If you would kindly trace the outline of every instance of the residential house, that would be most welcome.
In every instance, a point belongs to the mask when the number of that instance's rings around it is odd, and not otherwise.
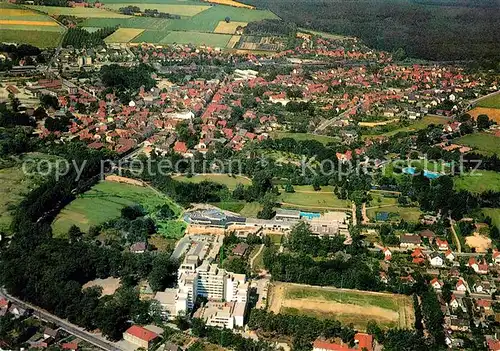
[[[494,249],[492,255],[492,259],[493,263],[498,264],[500,264],[500,251],[498,249]]]
[[[140,254],[146,252],[147,248],[147,243],[145,242],[139,242],[132,244],[130,247],[130,252]]]
[[[449,250],[449,245],[447,241],[448,240],[443,240],[439,238],[436,239],[436,244],[438,248],[438,250],[442,251],[446,251]]]
[[[445,258],[449,261],[454,261],[455,257],[455,256],[451,250],[447,250],[445,254]]]
[[[483,260],[482,262],[478,262],[474,257],[472,257],[469,259],[468,266],[471,268],[477,273],[480,274],[487,274],[488,272],[488,264]]]
[[[149,349],[152,344],[154,340],[158,338],[158,334],[138,325],[134,325],[129,328],[123,333],[123,339],[133,344],[145,349]]]
[[[232,251],[233,255],[239,256],[241,257],[245,256],[246,253],[249,247],[250,246],[246,243],[239,243]]]
[[[384,258],[385,261],[390,261],[392,257],[392,253],[388,248],[384,248],[383,250]]]
[[[466,282],[461,278],[460,278],[457,283],[455,287],[455,288],[457,291],[465,293],[468,289]]]
[[[444,264],[445,260],[442,254],[437,252],[432,252],[429,256],[428,258],[431,265],[431,266],[436,267],[442,267]]]
[[[413,258],[412,262],[417,264],[421,264],[425,262],[425,254],[423,253],[421,248],[415,248],[411,255],[412,259]]]
[[[438,278],[434,278],[434,279],[430,281],[431,286],[436,290],[441,290],[444,284],[442,283],[444,282],[439,281]]]
[[[476,308],[479,310],[483,310],[487,311],[491,309],[492,302],[490,300],[482,299],[478,299],[476,302]]]
[[[422,241],[419,235],[409,234],[402,234],[400,238],[400,247],[405,248],[412,249],[421,245]]]

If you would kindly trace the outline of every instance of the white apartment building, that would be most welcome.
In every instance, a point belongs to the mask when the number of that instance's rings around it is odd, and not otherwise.
[[[204,320],[208,326],[231,329],[235,327],[244,327],[244,318],[246,306],[246,303],[240,302],[208,302],[205,306],[201,307],[195,314],[195,317]]]

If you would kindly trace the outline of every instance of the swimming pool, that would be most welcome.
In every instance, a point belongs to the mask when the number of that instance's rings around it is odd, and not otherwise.
[[[423,173],[424,177],[428,178],[429,179],[435,179],[441,176],[440,175],[440,174],[435,172],[427,171],[429,170],[424,170]],[[402,171],[404,174],[415,175],[417,172],[416,168],[412,167],[406,167],[402,169]]]

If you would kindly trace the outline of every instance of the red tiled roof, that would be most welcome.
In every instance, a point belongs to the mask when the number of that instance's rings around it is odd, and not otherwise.
[[[158,337],[158,334],[157,334],[142,327],[140,326],[134,325],[127,329],[126,333],[148,342]]]
[[[368,351],[372,351],[373,349],[373,339],[372,335],[364,333],[357,333],[354,338],[358,343],[358,349],[361,350],[365,349]]]

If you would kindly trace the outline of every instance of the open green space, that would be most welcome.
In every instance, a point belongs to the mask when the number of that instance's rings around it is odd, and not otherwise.
[[[367,215],[372,221],[376,221],[376,212],[385,212],[389,214],[388,221],[397,221],[403,219],[408,222],[417,222],[419,219],[422,213],[419,208],[415,207],[388,206],[390,207],[367,209]]]
[[[148,29],[162,31],[166,30],[169,25],[170,25],[172,20],[160,18],[144,17],[132,17],[130,18],[90,18],[86,20],[79,24],[79,26],[84,27],[97,27],[101,28],[118,26],[123,28],[127,28]]]
[[[324,144],[332,143],[336,143],[341,142],[339,138],[324,135],[320,135],[309,133],[301,133],[283,132],[278,131],[270,133],[272,138],[275,139],[291,138],[298,141],[309,140],[314,140],[320,142]]]
[[[390,130],[390,131],[377,134],[366,134],[362,135],[362,139],[367,139],[379,136],[384,136],[389,137],[401,132],[412,132],[424,129],[428,126],[432,124],[443,125],[450,121],[450,119],[445,117],[437,116],[432,116],[424,116],[423,118],[413,122],[407,126],[403,126]],[[371,127],[370,130],[374,130]]]
[[[131,40],[132,43],[157,43],[161,41],[169,32],[165,31],[150,30],[146,30],[143,32],[138,36]]]
[[[496,225],[500,230],[500,208],[484,208],[480,211],[486,216],[488,216],[492,218],[492,224]]]
[[[350,208],[350,201],[338,199],[333,192],[328,191],[308,192],[301,192],[297,191],[293,193],[286,193],[283,191],[278,197],[278,201],[285,207],[294,207],[297,209],[307,210],[316,209],[316,211],[323,209],[326,210],[336,208]]]
[[[473,151],[490,155],[493,154],[500,154],[500,138],[494,136],[494,135],[486,133],[476,133],[472,134],[469,134],[454,140],[453,142],[459,144],[465,145],[470,147],[474,149]]]
[[[477,104],[477,106],[481,107],[492,108],[499,108],[500,110],[500,94],[495,94],[479,101]]]
[[[474,193],[482,193],[488,191],[500,192],[500,173],[492,171],[483,170],[479,170],[471,174],[466,174],[459,176],[453,177],[454,185],[456,190],[465,190]]]
[[[395,311],[399,311],[399,305],[392,295],[387,295],[373,294],[354,291],[338,290],[326,290],[326,289],[289,286],[286,290],[285,298],[290,299],[298,299],[319,298],[328,301],[332,301],[352,304],[364,306],[375,306]]]
[[[195,175],[191,177],[183,176],[176,176],[172,177],[174,180],[183,182],[194,183],[199,183],[203,181],[209,181],[225,185],[231,190],[235,188],[239,184],[246,185],[250,185],[252,181],[248,178],[243,176],[237,176],[239,175],[232,176],[224,174],[207,174],[205,175]]]
[[[54,16],[64,15],[85,18],[129,18],[130,16],[121,14],[116,12],[108,11],[103,9],[97,8],[87,7],[89,8],[81,7],[67,7],[47,6],[31,5],[27,5],[29,8]]]
[[[159,44],[190,44],[196,46],[207,46],[223,48],[227,45],[232,36],[232,35],[209,33],[195,32],[191,31],[187,32],[176,31],[172,31],[167,34],[164,38],[160,40]]]
[[[168,13],[172,15],[186,16],[188,17],[193,16],[211,7],[207,5],[195,4],[190,3],[186,4],[152,3],[130,3],[118,3],[106,4],[105,7],[109,9],[117,11],[121,8],[129,6],[134,6],[138,7],[143,11],[146,9],[155,9],[159,11],[159,12]]]
[[[397,205],[397,196],[393,196],[385,195],[382,193],[369,192],[372,199],[367,206],[369,207],[380,206]]]
[[[160,206],[167,204],[176,212],[176,216],[180,214],[180,208],[169,199],[160,195],[152,189],[148,187],[142,187],[134,185],[107,181],[102,181],[95,185],[88,191],[80,195],[62,210],[53,223],[53,231],[56,236],[64,236],[72,225],[77,225],[82,231],[88,231],[90,226],[101,224],[113,219],[120,217],[122,208],[129,206],[138,204],[144,207],[149,214],[154,218],[154,214]],[[158,232],[166,236],[177,235],[181,235],[184,223],[171,220],[164,223],[156,221],[158,228]]]

